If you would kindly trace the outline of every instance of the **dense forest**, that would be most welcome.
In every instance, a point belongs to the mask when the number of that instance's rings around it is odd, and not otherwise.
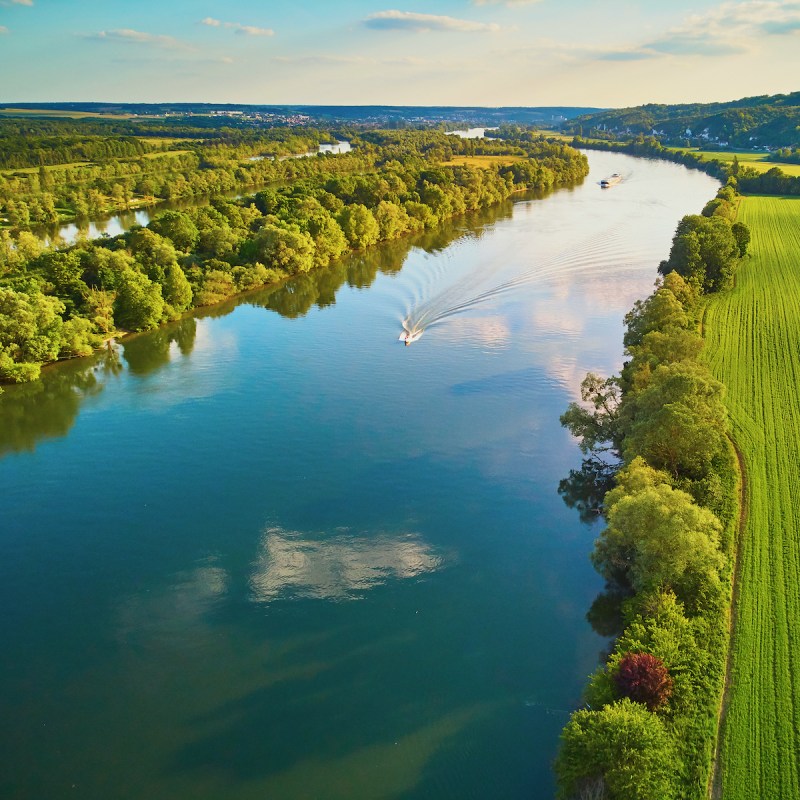
[[[800,91],[789,94],[746,98],[726,103],[664,105],[651,104],[630,108],[608,110],[579,116],[565,124],[565,130],[574,134],[592,136],[622,136],[659,134],[665,141],[680,142],[697,139],[723,142],[736,147],[768,146],[773,147],[796,147],[800,141]]]
[[[358,131],[347,128],[322,129],[309,127],[253,128],[238,130],[222,125],[214,130],[217,135],[206,139],[206,132],[185,121],[174,130],[181,138],[141,135],[149,127],[125,122],[122,130],[136,130],[139,134],[111,133],[94,121],[0,120],[0,224],[20,231],[70,221],[82,222],[118,211],[154,205],[166,200],[182,200],[242,191],[270,183],[292,181],[317,173],[320,167],[311,160],[289,158],[315,151],[319,144],[345,137],[353,144],[353,152],[330,160],[324,170],[359,173],[377,169],[392,160],[407,164],[415,160],[445,162],[455,155],[501,154],[525,157],[537,136],[505,141],[463,140],[433,129],[417,131]]]
[[[24,231],[0,234],[0,380],[22,382],[37,378],[41,363],[90,353],[101,341],[121,332],[147,330],[192,308],[214,304],[237,293],[327,266],[346,253],[416,232],[435,229],[443,220],[493,205],[524,189],[544,190],[583,179],[589,170],[586,158],[568,145],[542,140],[491,144],[495,150],[509,154],[503,163],[484,168],[446,164],[455,152],[469,152],[475,145],[436,131],[408,132],[375,132],[358,141],[355,151],[337,156],[250,162],[262,181],[280,181],[271,187],[239,200],[216,199],[188,211],[169,211],[117,238],[82,242],[66,249],[44,248],[37,237]],[[179,157],[183,171],[150,176],[152,181],[164,181],[173,192],[178,184],[211,194],[255,180],[252,171],[237,172],[229,158],[242,155],[241,146],[225,145],[204,149],[202,162],[195,153]]]

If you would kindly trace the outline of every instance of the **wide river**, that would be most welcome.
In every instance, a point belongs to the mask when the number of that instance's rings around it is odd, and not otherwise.
[[[361,798],[546,798],[553,795],[552,765],[560,731],[607,642],[591,630],[585,614],[602,585],[587,559],[597,528],[583,525],[557,494],[558,481],[580,462],[579,450],[557,421],[588,369],[607,373],[622,366],[622,316],[650,288],[680,216],[698,212],[718,186],[709,176],[668,163],[590,152],[592,173],[582,185],[459,220],[436,233],[353,256],[330,270],[220,306],[166,328],[122,342],[118,350],[49,368],[35,385],[8,388],[0,398],[0,704],[0,797],[17,799],[166,800],[357,800]],[[404,317],[428,325],[420,341],[406,348],[397,340]],[[602,191],[597,182],[614,171],[625,175],[622,184]]]

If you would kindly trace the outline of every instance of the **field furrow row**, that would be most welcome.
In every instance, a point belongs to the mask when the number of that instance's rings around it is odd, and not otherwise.
[[[723,800],[800,800],[800,525],[800,394],[800,198],[751,197],[741,202],[740,217],[752,230],[751,256],[742,263],[734,290],[713,299],[706,315],[707,358],[714,373],[727,385],[727,402],[736,442],[743,455],[747,474],[747,520],[739,542],[740,573],[734,630],[729,702],[721,746]]]

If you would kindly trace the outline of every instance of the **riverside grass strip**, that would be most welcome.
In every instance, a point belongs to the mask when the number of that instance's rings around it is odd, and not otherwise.
[[[739,541],[738,599],[735,607],[729,694],[719,750],[722,800],[800,800],[800,473],[800,198],[754,196],[743,199],[738,216],[752,231],[751,256],[740,265],[734,290],[710,299],[705,322],[706,358],[715,376],[725,384],[733,434],[745,462],[748,516]]]

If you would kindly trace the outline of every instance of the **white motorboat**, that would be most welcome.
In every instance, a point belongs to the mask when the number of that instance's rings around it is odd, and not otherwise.
[[[404,342],[406,346],[407,346],[416,341],[423,335],[424,329],[417,329],[415,330],[404,330],[402,334],[400,335],[399,340]]]

